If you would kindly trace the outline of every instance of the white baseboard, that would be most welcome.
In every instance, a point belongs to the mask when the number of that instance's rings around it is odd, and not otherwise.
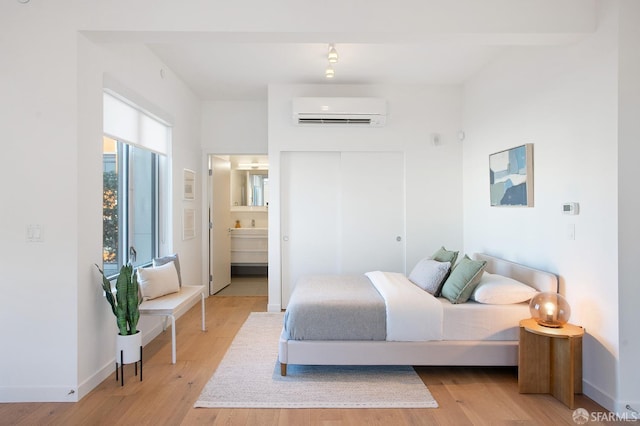
[[[4,387],[0,386],[0,403],[35,402],[77,402],[89,393],[101,383],[111,376],[115,381],[115,353],[113,358],[105,365],[76,387],[75,386],[55,387],[40,386],[26,387]],[[143,330],[142,344],[145,346],[164,331],[162,330],[163,318],[157,318],[152,323],[151,327]],[[199,298],[193,304],[186,306],[175,314],[176,320],[195,305],[201,303]],[[166,362],[170,363],[172,359],[168,358]],[[167,321],[167,326],[171,325],[170,321]]]
[[[28,387],[20,388],[0,387],[0,402],[77,402],[86,396],[101,383],[111,376],[114,381],[115,379],[116,358],[114,354],[112,359],[105,365],[93,374],[76,388],[72,386],[63,388],[57,387]],[[143,331],[142,338],[142,346],[145,346],[162,333],[163,318],[156,318],[151,327]],[[192,304],[185,307],[176,313],[176,319],[180,318],[186,312],[193,307],[196,303],[200,304],[200,298]],[[171,321],[167,321],[167,327],[171,325]],[[166,362],[171,362],[170,357]]]
[[[583,394],[587,396],[608,410],[614,412],[616,411],[616,401],[614,397],[608,394],[592,384],[585,380],[583,380]]]
[[[35,402],[77,402],[79,399],[78,392],[74,386],[61,387],[45,386],[36,386],[32,387],[0,387],[0,403]]]
[[[115,354],[113,360],[104,366],[83,382],[76,388],[72,386],[63,388],[57,387],[0,387],[0,403],[25,402],[77,402],[111,375],[115,375]]]
[[[637,411],[640,406],[640,401],[620,401],[593,385],[583,380],[583,393],[606,409],[610,413],[591,413],[593,421],[601,421],[605,422],[610,421],[616,422],[623,421],[635,422],[640,420],[640,412]]]
[[[77,400],[80,400],[106,379],[111,376],[115,382],[115,353],[113,359],[94,374],[82,383],[80,385],[77,392],[78,398]],[[143,333],[142,343],[144,347],[162,332],[162,328],[161,321],[156,321],[156,323],[150,330]],[[143,354],[143,360],[144,358],[144,352]]]
[[[279,304],[268,304],[267,307],[267,311],[270,312],[281,312],[281,305]]]
[[[77,395],[79,400],[83,398],[103,381],[111,375],[115,375],[115,354],[114,359],[109,363],[96,372],[91,376],[79,385]]]
[[[640,421],[640,400],[636,400],[634,401],[617,401],[617,407],[615,412],[620,420],[633,421]]]

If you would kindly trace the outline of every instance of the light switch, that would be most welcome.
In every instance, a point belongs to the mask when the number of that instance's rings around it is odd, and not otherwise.
[[[43,234],[42,225],[38,224],[31,224],[27,225],[26,232],[26,238],[27,242],[43,242]]]

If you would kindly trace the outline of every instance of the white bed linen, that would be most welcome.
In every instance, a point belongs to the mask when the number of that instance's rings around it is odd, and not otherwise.
[[[463,341],[468,340],[502,341],[519,340],[519,321],[530,316],[528,303],[523,303],[503,305],[495,305],[483,304],[471,301],[461,304],[451,304],[446,298],[438,298],[443,308],[443,340]]]
[[[365,274],[370,280],[385,300],[387,317],[387,341],[420,341],[441,340],[443,327],[443,305],[437,299],[414,284],[403,274],[391,272],[373,271]]]

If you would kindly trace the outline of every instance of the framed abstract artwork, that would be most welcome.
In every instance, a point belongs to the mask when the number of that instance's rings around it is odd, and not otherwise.
[[[533,144],[526,144],[489,155],[490,188],[490,196],[491,206],[533,207],[534,203],[533,196]]]

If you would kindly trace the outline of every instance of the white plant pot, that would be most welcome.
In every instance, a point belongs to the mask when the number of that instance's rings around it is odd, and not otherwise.
[[[122,335],[118,334],[116,338],[116,361],[119,365],[121,361],[121,349],[123,352],[123,364],[131,364],[140,361],[140,348],[142,344],[141,332],[138,330],[136,334],[130,335]]]

